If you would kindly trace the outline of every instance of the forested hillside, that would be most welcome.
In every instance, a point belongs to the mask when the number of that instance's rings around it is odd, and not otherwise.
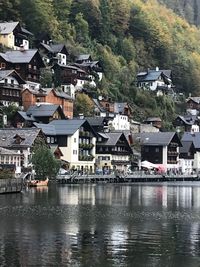
[[[164,3],[168,8],[170,8],[177,14],[184,18],[189,22],[194,25],[199,26],[200,24],[200,1],[196,0],[159,0],[160,3]]]
[[[71,52],[72,58],[79,53],[91,53],[94,58],[101,60],[104,69],[105,77],[98,89],[100,93],[111,95],[114,99],[127,100],[135,103],[145,108],[150,115],[154,109],[154,115],[160,115],[166,118],[173,113],[174,109],[173,105],[166,100],[161,101],[167,102],[165,109],[160,101],[155,97],[149,102],[149,98],[152,93],[139,91],[135,88],[136,74],[139,70],[158,67],[165,69],[172,69],[173,76],[173,80],[178,92],[185,92],[186,96],[190,92],[194,95],[200,95],[200,31],[194,26],[192,26],[179,16],[175,15],[171,9],[167,9],[164,4],[160,4],[155,0],[38,0],[1,0],[0,7],[0,18],[5,21],[12,20],[20,20],[28,30],[34,33],[36,38],[43,38],[46,34],[55,41],[63,41]],[[170,6],[179,8],[183,2],[193,5],[198,1],[166,0],[161,0]],[[193,16],[196,22],[200,19],[196,13]],[[198,7],[193,9],[194,12],[198,12]]]

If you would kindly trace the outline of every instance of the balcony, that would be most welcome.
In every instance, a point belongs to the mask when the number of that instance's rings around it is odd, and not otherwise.
[[[79,155],[79,161],[91,161],[95,158],[94,157],[93,155]]]
[[[168,155],[173,156],[178,156],[180,154],[176,151],[168,151],[168,153],[167,151]]]
[[[130,165],[131,161],[130,163],[130,160],[123,160],[125,161],[121,160],[112,160],[111,163],[113,165]]]
[[[92,136],[90,132],[86,131],[79,131],[79,135],[80,137],[84,137],[91,138]]]
[[[79,143],[79,148],[81,148],[85,150],[91,150],[94,146],[94,144],[90,143],[89,144]]]

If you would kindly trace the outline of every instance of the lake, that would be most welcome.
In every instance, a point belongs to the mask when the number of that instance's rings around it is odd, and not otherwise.
[[[104,267],[119,266],[148,267],[152,266],[165,267],[196,267],[200,266],[200,183],[195,182],[191,183],[181,182],[183,183],[137,184],[116,184],[50,185],[49,187],[28,189],[18,194],[0,195],[0,267],[57,266],[100,266]]]

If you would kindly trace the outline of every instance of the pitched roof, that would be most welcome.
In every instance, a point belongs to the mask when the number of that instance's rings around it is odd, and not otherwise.
[[[62,49],[66,46],[63,44],[48,44],[50,45],[42,43],[40,45],[42,46],[47,50],[52,53],[58,53],[62,51]]]
[[[40,129],[34,128],[6,128],[4,129],[0,129],[0,147],[8,148],[23,147],[31,147],[40,132]],[[17,134],[19,136],[23,139],[21,143],[20,144],[16,144],[15,142],[15,138]]]
[[[16,155],[14,154],[21,155],[17,152],[19,151],[15,151],[3,148],[4,147],[0,147],[0,155]]]
[[[191,133],[189,132],[184,132],[183,136],[182,137],[181,142],[186,141],[191,141],[193,142],[194,146],[196,149],[200,149],[200,132]]]
[[[81,54],[77,56],[76,61],[88,60],[91,56],[90,54]]]
[[[38,50],[36,49],[29,49],[31,50],[26,50],[22,51],[18,50],[14,50],[8,51],[4,53],[0,53],[0,56],[6,61],[12,63],[29,63],[35,55],[36,54]]]
[[[14,76],[15,78],[19,83],[20,84],[24,84],[26,83],[15,70],[0,70],[0,80],[4,80],[6,77],[10,76]]]
[[[161,118],[157,117],[149,117],[144,121],[147,122],[156,122],[154,121],[158,122],[162,122]]]
[[[73,100],[73,98],[64,92],[63,91],[59,91],[55,89],[51,88],[43,88],[37,89],[31,90],[33,89],[25,88],[23,92],[27,90],[33,94],[34,95],[41,95],[41,94],[46,96],[47,95],[52,91],[53,91],[56,96],[66,99]]]
[[[30,106],[26,112],[28,116],[33,115],[31,116],[38,117],[46,117],[51,116],[57,111],[60,106],[59,105],[49,104],[41,104],[37,105],[34,105]]]
[[[27,113],[23,111],[18,111],[17,113],[26,121],[32,121],[33,122],[37,120],[31,115],[27,115]]]
[[[73,135],[86,121],[87,120],[75,119],[70,119],[68,120],[54,120],[47,124],[34,123],[34,124],[37,128],[41,128],[43,132],[47,135]]]
[[[57,65],[62,68],[72,69],[73,70],[78,70],[76,71],[83,73],[87,73],[85,71],[80,68],[77,67],[70,64],[68,65],[63,65],[59,63],[57,63],[53,66]]]
[[[120,113],[124,114],[122,113],[124,113],[124,109],[127,105],[127,103],[125,102],[115,102],[114,105],[114,112],[119,114]]]
[[[193,141],[181,141],[182,145],[182,147],[180,147],[180,153],[188,153],[189,152],[191,147],[193,143]]]
[[[142,145],[147,145],[152,146],[156,145],[167,146],[169,144],[176,133],[174,132],[154,132],[152,133],[147,133],[133,134],[134,140],[138,140]]]
[[[103,117],[85,117],[85,118],[89,123],[91,126],[103,126],[104,124],[104,122],[105,118]]]
[[[102,143],[101,144],[108,146],[115,146],[119,139],[123,134],[124,133],[116,132],[111,132],[113,133],[109,132],[111,133],[104,133],[104,138],[106,137],[105,141]],[[102,136],[100,132],[99,134]]]
[[[8,34],[12,32],[13,32],[13,31],[19,23],[20,22],[2,22],[4,23],[0,23],[0,34]]]
[[[187,125],[194,125],[197,120],[198,122],[198,117],[195,115],[187,115],[183,116],[179,115],[176,119],[180,118],[180,120],[181,120]]]
[[[200,103],[200,97],[190,97],[187,99],[187,103],[190,99],[191,100],[195,102],[198,104]]]
[[[163,75],[167,78],[170,79],[171,74],[171,70],[149,70],[146,72],[141,72],[137,74],[137,80],[140,81],[155,81],[162,75]]]

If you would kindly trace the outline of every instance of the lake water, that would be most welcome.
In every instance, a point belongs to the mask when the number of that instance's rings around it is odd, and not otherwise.
[[[34,188],[26,190],[22,194],[0,195],[0,267],[55,266],[96,266],[119,266],[148,267],[152,266],[165,267],[196,267],[200,266],[200,183],[166,184],[120,184],[82,185],[51,185],[47,188]]]

